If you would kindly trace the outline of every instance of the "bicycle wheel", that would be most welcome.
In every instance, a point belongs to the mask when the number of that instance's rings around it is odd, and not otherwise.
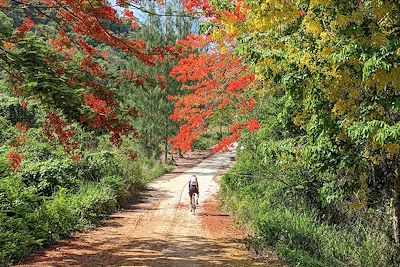
[[[192,213],[195,214],[196,206],[196,201],[197,195],[195,192],[192,196],[191,207],[192,205]]]

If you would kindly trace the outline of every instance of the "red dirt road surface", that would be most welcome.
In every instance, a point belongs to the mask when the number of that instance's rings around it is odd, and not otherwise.
[[[233,163],[234,151],[222,154],[211,156],[192,168],[181,168],[173,174],[168,174],[153,182],[148,186],[148,190],[142,194],[141,200],[135,204],[131,204],[128,209],[115,214],[100,227],[84,233],[79,233],[42,252],[35,254],[23,264],[18,266],[121,266],[175,266],[179,267],[204,266],[284,266],[275,255],[268,260],[254,260],[240,240],[246,236],[235,228],[231,217],[218,210],[218,203],[214,196],[218,189],[216,177],[231,167]],[[199,205],[195,216],[189,212],[189,203],[187,189],[187,182],[191,174],[197,174],[199,181],[200,192]]]

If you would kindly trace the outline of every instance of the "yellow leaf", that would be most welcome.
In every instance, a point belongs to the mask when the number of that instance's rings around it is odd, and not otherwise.
[[[390,143],[385,146],[386,151],[390,154],[399,154],[400,152],[400,145],[395,143]]]

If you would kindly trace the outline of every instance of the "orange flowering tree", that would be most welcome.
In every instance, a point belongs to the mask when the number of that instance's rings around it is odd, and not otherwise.
[[[183,89],[191,92],[183,97],[170,96],[170,100],[175,100],[175,109],[172,120],[183,122],[178,135],[171,140],[175,148],[188,150],[196,139],[207,131],[207,127],[212,119],[222,114],[231,126],[231,134],[217,146],[215,150],[223,149],[236,140],[243,129],[254,131],[258,129],[258,122],[247,113],[255,107],[255,101],[248,90],[254,81],[254,77],[243,64],[237,55],[233,53],[237,35],[226,27],[226,22],[239,23],[244,20],[247,6],[241,1],[233,1],[233,8],[227,9],[223,12],[207,1],[184,1],[184,6],[190,14],[200,14],[206,20],[203,26],[212,25],[207,34],[196,36],[190,36],[175,47],[148,47],[143,40],[128,37],[110,29],[130,26],[134,30],[140,26],[133,9],[148,12],[142,7],[151,2],[162,5],[161,1],[116,1],[116,7],[104,0],[75,1],[43,0],[0,0],[1,15],[8,24],[0,34],[0,60],[6,72],[10,87],[15,95],[21,98],[21,107],[26,108],[27,100],[31,98],[39,99],[48,106],[49,112],[43,133],[51,140],[58,141],[73,158],[80,159],[76,152],[77,145],[74,140],[74,129],[70,127],[68,122],[78,122],[93,129],[105,130],[110,133],[110,141],[120,147],[122,135],[137,135],[128,118],[137,116],[133,109],[122,105],[118,87],[123,85],[123,81],[131,82],[141,89],[143,83],[156,80],[162,87],[165,81],[156,78],[142,77],[133,71],[123,72],[117,77],[110,75],[107,69],[109,57],[104,51],[96,48],[96,44],[102,44],[132,56],[147,66],[153,66],[169,56],[182,57],[180,65],[173,69],[171,75],[184,84]],[[8,17],[18,18],[14,23]],[[51,20],[53,27],[47,26]]]
[[[171,75],[183,84],[182,89],[191,91],[188,95],[178,97],[170,96],[170,100],[175,101],[175,110],[171,120],[183,122],[178,135],[171,140],[175,149],[190,150],[195,140],[200,136],[206,133],[213,118],[223,116],[226,124],[230,125],[230,134],[214,148],[214,152],[226,149],[240,138],[240,134],[245,128],[252,132],[259,130],[259,123],[248,113],[255,108],[256,102],[251,93],[251,89],[255,81],[255,77],[243,63],[235,52],[237,33],[230,31],[225,22],[234,23],[241,23],[246,19],[245,14],[248,9],[243,1],[232,1],[229,8],[219,9],[218,5],[213,5],[205,0],[197,0],[195,1],[185,1],[185,6],[189,12],[201,12],[205,18],[203,26],[206,34],[195,36],[190,36],[178,43],[186,56],[181,60],[179,65],[172,70]]]
[[[26,110],[29,99],[38,99],[49,109],[48,120],[44,125],[43,134],[51,140],[58,141],[73,158],[80,159],[76,152],[77,145],[74,139],[74,129],[68,125],[72,122],[78,122],[92,129],[110,132],[110,142],[120,147],[122,135],[136,134],[128,118],[136,116],[131,108],[121,105],[120,86],[122,81],[132,81],[138,88],[149,79],[133,73],[122,73],[118,78],[107,70],[109,57],[107,53],[97,48],[98,43],[104,45],[133,57],[149,67],[163,61],[165,55],[176,52],[170,47],[147,47],[143,40],[125,37],[123,33],[111,29],[129,29],[133,31],[140,26],[132,9],[151,1],[116,1],[117,8],[105,0],[95,1],[76,1],[40,0],[34,1],[0,0],[0,16],[3,22],[0,32],[0,61],[10,88],[13,94],[21,99],[21,108]],[[9,155],[10,162],[17,166],[23,157],[14,150]]]

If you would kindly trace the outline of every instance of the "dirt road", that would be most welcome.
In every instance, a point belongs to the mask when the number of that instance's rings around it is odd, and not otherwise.
[[[148,190],[143,194],[141,203],[133,204],[127,210],[117,213],[105,222],[104,226],[75,236],[63,241],[43,252],[36,255],[21,266],[186,266],[282,266],[277,259],[273,258],[267,263],[253,261],[239,240],[245,236],[233,226],[232,220],[229,216],[218,211],[214,195],[218,189],[215,178],[228,169],[233,163],[233,151],[223,154],[218,154],[204,160],[196,166],[174,177],[167,175],[150,184]],[[200,190],[199,207],[195,216],[189,213],[188,197],[186,184],[191,174],[196,174],[199,179]]]

